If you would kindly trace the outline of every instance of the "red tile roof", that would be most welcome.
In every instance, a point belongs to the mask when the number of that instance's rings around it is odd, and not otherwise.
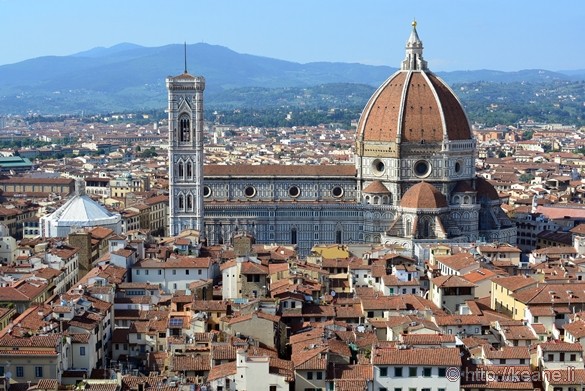
[[[459,367],[461,364],[461,358],[459,349],[455,348],[443,348],[425,349],[409,348],[405,349],[391,348],[379,348],[372,351],[372,363],[375,365],[418,365],[441,366],[455,366]]]

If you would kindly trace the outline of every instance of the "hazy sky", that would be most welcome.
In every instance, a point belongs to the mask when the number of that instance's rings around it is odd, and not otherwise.
[[[161,46],[166,44],[203,42],[225,46],[235,51],[303,63],[319,61],[350,62],[398,67],[404,55],[404,45],[409,35],[413,18],[418,22],[418,31],[425,48],[424,56],[433,71],[492,69],[508,71],[539,68],[551,70],[585,69],[585,1],[579,0],[401,0],[114,0],[0,0],[0,65],[48,55],[68,55],[100,46],[108,47],[125,41],[145,46]]]

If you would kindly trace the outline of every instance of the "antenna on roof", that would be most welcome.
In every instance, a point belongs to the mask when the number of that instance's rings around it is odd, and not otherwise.
[[[186,42],[185,40],[184,47],[184,64],[185,62],[184,73],[186,74],[188,73],[187,68],[187,47]]]

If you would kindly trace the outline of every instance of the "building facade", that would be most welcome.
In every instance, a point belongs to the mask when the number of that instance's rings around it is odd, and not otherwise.
[[[202,140],[201,118],[194,115],[202,101],[202,80],[186,74],[167,79],[169,99],[170,186],[171,190],[170,213],[171,234],[177,234],[181,228],[199,228],[209,244],[228,242],[237,233],[246,232],[253,235],[259,243],[287,243],[298,245],[299,255],[306,255],[318,243],[380,243],[400,245],[413,255],[417,244],[444,242],[473,242],[479,240],[516,243],[516,229],[501,208],[498,193],[485,179],[475,176],[475,161],[476,143],[462,105],[449,87],[428,69],[423,56],[423,47],[414,24],[406,46],[406,56],[399,70],[382,84],[367,103],[358,125],[354,165],[206,165],[201,173],[197,171],[202,151],[193,140]],[[204,201],[205,213],[197,201],[197,197]],[[187,100],[184,94],[198,99]]]
[[[205,80],[202,76],[190,76],[185,66],[185,72],[179,76],[166,78],[166,82],[168,93],[169,152],[169,206],[170,236],[176,235],[185,229],[195,229],[203,234],[203,193],[202,189],[203,173],[203,92],[205,88]]]

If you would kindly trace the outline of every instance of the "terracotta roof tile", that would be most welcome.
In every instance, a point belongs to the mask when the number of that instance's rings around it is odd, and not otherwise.
[[[423,181],[411,187],[404,193],[400,202],[400,206],[404,208],[431,209],[437,209],[447,207],[448,205],[446,198],[436,187],[429,183]]]
[[[461,366],[461,358],[459,349],[455,348],[444,348],[424,349],[410,348],[404,349],[388,348],[373,349],[372,356],[372,363],[375,365],[414,365],[445,366]]]

